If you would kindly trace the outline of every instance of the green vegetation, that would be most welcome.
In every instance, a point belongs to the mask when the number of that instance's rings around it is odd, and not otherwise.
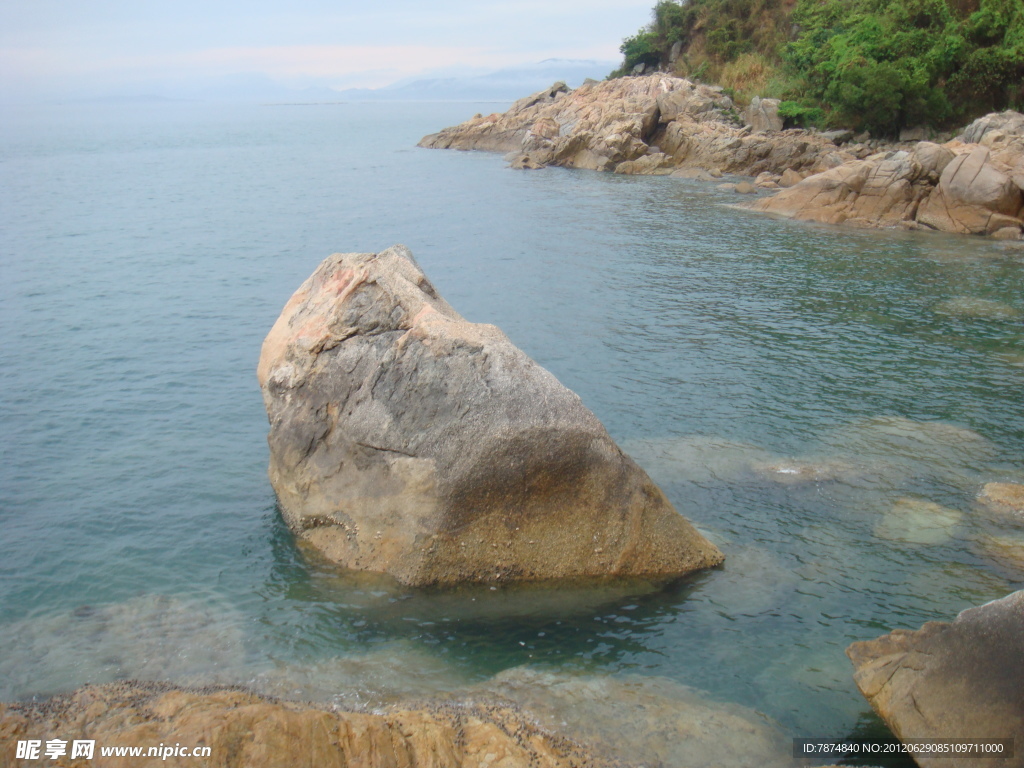
[[[904,127],[927,124],[937,127],[957,126],[986,112],[1024,106],[1024,0],[685,0],[661,0],[654,6],[652,23],[622,43],[623,66],[612,75],[628,74],[637,63],[670,69],[683,76],[719,83],[744,100],[756,95],[783,99],[781,114],[793,124],[849,127],[892,136]],[[670,62],[673,45],[679,42],[679,55]]]

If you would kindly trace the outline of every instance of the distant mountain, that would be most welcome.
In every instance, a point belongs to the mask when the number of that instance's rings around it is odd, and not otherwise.
[[[488,71],[466,69],[453,75],[429,77],[410,77],[381,88],[333,89],[328,78],[318,78],[301,87],[279,81],[263,73],[245,73],[197,77],[168,75],[119,84],[92,83],[82,87],[64,87],[45,93],[0,93],[0,101],[27,102],[39,101],[107,103],[147,103],[188,101],[287,104],[333,103],[349,101],[476,101],[509,102],[543,89],[560,80],[573,87],[580,85],[586,78],[603,79],[617,64],[613,61],[549,59],[538,63]]]
[[[616,66],[617,62],[588,60],[548,59],[535,64],[501,69],[490,73],[402,81],[379,89],[349,89],[336,91],[336,97],[346,100],[387,101],[511,101],[542,89],[560,80],[575,88],[588,78],[601,80]]]
[[[297,103],[302,104],[344,101],[337,91],[322,85],[299,88],[280,83],[261,72],[206,77],[156,78],[137,83],[95,87],[41,95],[34,99],[22,97],[24,101],[40,100],[73,103],[130,104],[185,102],[268,103]]]

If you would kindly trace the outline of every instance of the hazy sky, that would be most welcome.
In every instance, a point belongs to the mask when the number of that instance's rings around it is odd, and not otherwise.
[[[244,0],[0,0],[0,88],[7,90],[96,87],[166,80],[182,80],[259,72],[292,84],[378,87],[412,75],[453,67],[490,69],[554,58],[617,60],[620,40],[649,21],[653,0],[516,0],[490,3],[477,0],[444,0],[434,3],[405,0],[334,0]]]

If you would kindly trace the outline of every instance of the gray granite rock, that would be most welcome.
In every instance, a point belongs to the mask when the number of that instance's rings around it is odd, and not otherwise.
[[[263,345],[258,374],[270,421],[270,477],[286,520],[298,536],[344,567],[389,573],[407,585],[600,576],[674,577],[722,562],[722,554],[679,515],[642,469],[621,451],[582,400],[521,351],[495,326],[469,323],[442,299],[405,247],[396,246],[380,253],[337,254],[324,261],[290,300]]]
[[[954,766],[958,768],[1004,768],[1024,766],[1024,591],[1019,591],[999,600],[963,611],[952,623],[928,622],[917,631],[897,630],[879,639],[854,643],[846,651],[855,667],[854,681],[869,702],[899,738],[1015,739],[1014,758],[962,755],[953,759],[923,755],[916,758],[921,767]]]

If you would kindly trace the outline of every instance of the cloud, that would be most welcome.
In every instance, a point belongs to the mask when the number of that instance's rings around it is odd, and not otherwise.
[[[205,77],[256,72],[279,80],[312,79],[341,86],[377,87],[399,79],[442,68],[491,69],[527,64],[550,58],[617,59],[620,40],[649,19],[651,0],[511,0],[481,3],[476,0],[448,0],[430,5],[414,0],[295,0],[287,5],[274,0],[225,0],[213,4],[200,0],[133,2],[125,0],[36,0],[28,3],[0,3],[0,82],[28,85],[48,82],[64,87],[95,86],[115,82],[138,82],[143,78]]]
[[[135,80],[153,77],[219,76],[248,73],[261,73],[282,81],[313,80],[341,87],[380,87],[399,79],[432,70],[466,68],[493,69],[525,63],[548,57],[610,59],[615,56],[602,47],[528,55],[516,50],[494,50],[481,47],[413,45],[407,46],[366,45],[362,46],[283,46],[214,48],[188,52],[145,55],[108,55],[81,59],[65,52],[42,49],[0,50],[0,68],[8,79],[58,78],[62,77],[116,79],[118,75]]]

